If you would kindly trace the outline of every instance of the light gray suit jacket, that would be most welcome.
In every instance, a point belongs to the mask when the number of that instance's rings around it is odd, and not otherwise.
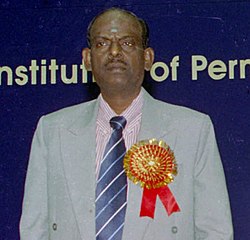
[[[161,202],[157,200],[154,219],[139,216],[142,194],[142,189],[133,183],[129,182],[127,211],[123,236],[123,240],[199,240],[203,239],[210,240],[233,240],[233,234],[230,209],[223,170],[216,143],[213,127],[208,116],[186,108],[172,105],[155,100],[143,89],[144,101],[141,126],[138,140],[155,138],[164,140],[174,152],[178,167],[178,174],[173,182],[169,186],[180,207],[181,211],[168,216]],[[95,240],[95,130],[98,107],[98,99],[58,111],[41,118],[34,136],[30,157],[26,181],[22,215],[20,225],[21,240]]]

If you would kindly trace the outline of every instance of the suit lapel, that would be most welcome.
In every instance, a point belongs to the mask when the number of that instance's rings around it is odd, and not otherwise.
[[[66,179],[74,211],[82,239],[95,239],[95,210],[94,206],[95,198],[95,147],[95,129],[98,104],[93,104],[86,107],[82,114],[76,120],[74,124],[67,128],[61,129],[62,157]]]
[[[142,115],[141,127],[138,138],[138,141],[144,140],[148,140],[154,138],[158,140],[164,140],[174,151],[176,140],[176,133],[175,128],[173,125],[173,120],[171,116],[171,111],[162,111],[161,106],[163,107],[158,101],[154,99],[143,89],[144,102],[143,106]],[[129,196],[127,208],[127,212],[125,225],[124,230],[124,236],[123,234],[125,240],[134,239],[143,239],[149,225],[153,221],[147,217],[139,217],[141,204],[142,194],[143,189],[138,185],[136,185],[129,180]],[[164,102],[164,108],[166,107]]]
[[[153,99],[145,90],[143,91],[144,99],[143,109],[142,112],[141,129],[139,133],[138,141],[142,140],[146,140],[150,139],[155,138],[158,140],[162,139],[163,140],[173,149],[175,144],[176,137],[176,133],[171,114],[171,111],[163,111],[163,106],[166,110],[166,103],[158,102],[160,101]]]

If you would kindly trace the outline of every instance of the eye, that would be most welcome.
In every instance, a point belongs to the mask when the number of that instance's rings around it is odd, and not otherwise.
[[[134,43],[130,41],[125,41],[121,43],[123,44],[121,45],[130,47],[134,46]]]
[[[98,47],[99,49],[99,47],[103,47],[108,45],[109,44],[105,41],[100,41],[95,44],[97,48]]]
[[[110,41],[108,39],[100,37],[96,38],[94,38],[93,42],[93,46],[97,48],[103,48],[110,45]]]
[[[133,47],[135,44],[136,43],[132,40],[124,40],[126,39],[123,40],[120,42],[121,46],[128,47]]]

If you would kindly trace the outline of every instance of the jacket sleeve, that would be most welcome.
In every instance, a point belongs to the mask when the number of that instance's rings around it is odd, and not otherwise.
[[[48,199],[47,188],[47,150],[44,139],[43,122],[43,118],[41,118],[39,122],[33,138],[31,150],[25,185],[25,190],[23,202],[22,214],[20,224],[20,236],[21,240],[49,240],[48,225],[48,210],[47,203],[48,205],[47,197]]]
[[[195,221],[195,239],[218,240],[233,240],[233,230],[231,217],[231,213],[225,178],[223,169],[217,145],[214,130],[210,118],[206,116],[201,130],[194,173],[194,199],[195,207],[194,211]]]

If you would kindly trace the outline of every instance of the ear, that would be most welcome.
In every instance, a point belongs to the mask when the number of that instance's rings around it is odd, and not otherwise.
[[[82,59],[85,67],[87,71],[91,71],[92,70],[91,63],[91,49],[87,48],[84,48],[82,51]]]
[[[146,48],[144,51],[144,61],[145,61],[144,65],[144,69],[147,71],[149,71],[151,68],[154,61],[154,50],[151,48]]]

